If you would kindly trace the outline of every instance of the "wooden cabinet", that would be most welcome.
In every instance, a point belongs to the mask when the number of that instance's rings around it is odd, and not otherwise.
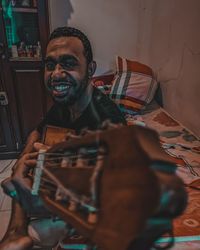
[[[45,50],[49,34],[48,13],[48,0],[28,1],[19,1],[0,0],[0,159],[15,157],[22,149],[26,140],[28,134],[35,128],[38,123],[44,116],[47,110],[47,98],[43,80],[43,58],[45,54]],[[3,98],[4,93],[7,95],[8,103],[1,104],[1,93]]]

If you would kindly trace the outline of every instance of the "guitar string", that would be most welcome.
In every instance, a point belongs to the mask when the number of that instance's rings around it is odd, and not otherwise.
[[[62,157],[56,157],[48,159],[45,159],[45,162],[50,161],[59,160],[62,159],[60,160],[67,159],[74,160],[81,159],[79,158],[85,159],[86,157],[82,155],[77,155],[75,156],[64,156],[64,158]],[[95,159],[96,157],[91,158],[87,157],[89,159]]]
[[[44,176],[41,177],[40,184],[40,190],[45,192],[51,191],[55,193],[56,193],[57,189],[61,186],[62,188],[60,189],[64,190],[65,188],[59,180],[54,176],[53,176],[54,178],[52,178],[52,176],[51,172],[49,176],[49,171],[46,169],[44,172],[48,173],[48,176],[50,179],[45,178]],[[102,162],[102,161],[104,158],[104,156],[99,156],[94,158],[92,158],[96,160],[96,165],[98,162]],[[92,197],[94,198],[94,192],[96,189],[96,185],[92,185],[91,189],[92,193]],[[59,163],[53,165],[55,167],[60,167],[61,164]],[[91,184],[94,183],[94,177],[93,180]],[[57,180],[55,182],[55,178]],[[80,168],[82,168],[81,166]],[[52,163],[51,165],[52,166]],[[96,176],[96,173],[95,174]]]
[[[93,160],[99,158],[97,157],[90,158],[88,155],[87,157],[80,154],[79,155],[75,155],[71,156],[64,155],[64,158],[72,160],[70,159],[73,159],[74,161],[81,158],[84,159]],[[44,162],[48,162],[56,160],[61,160],[59,159],[63,160],[63,157],[55,157],[53,158],[54,157],[47,159],[43,160],[45,161],[41,160],[37,160],[37,162],[43,161]],[[101,155],[104,156],[104,154]]]
[[[62,199],[59,200],[63,201],[69,201],[67,202],[73,201],[78,203],[83,206],[93,210],[96,209],[92,206],[91,202],[90,197],[89,197],[82,195],[77,195],[69,190],[65,190],[65,193],[62,188],[58,191],[58,190],[57,187],[53,188],[54,187],[51,187],[47,189],[46,185],[42,183],[40,189],[42,191],[47,194],[49,192],[47,191],[52,192],[52,191],[56,194],[58,192],[58,197],[60,196]],[[65,200],[63,200],[64,197]],[[58,202],[58,199],[56,199],[57,200]],[[69,193],[66,193],[67,192]]]
[[[104,157],[106,156],[105,152],[103,153],[99,151],[95,151],[97,152],[97,155],[92,157],[89,157],[93,154],[88,155],[90,154],[84,155],[85,154],[71,155],[66,155],[66,152],[61,155],[60,153],[58,157],[45,158],[45,160],[41,160],[37,159],[37,162],[40,162],[41,161],[45,163],[58,160],[64,160],[62,159],[69,160],[73,160],[71,161],[75,162],[80,159],[85,160],[92,160],[90,161],[98,159],[98,157]],[[54,154],[49,154],[43,153],[46,155],[50,156],[54,156]],[[55,155],[57,155],[56,153]]]
[[[66,154],[66,152],[62,153],[64,152],[60,153],[56,153],[52,152],[48,153],[50,152],[44,152],[41,154],[45,154],[45,157],[47,155],[51,155],[49,156],[53,155],[62,156]],[[97,154],[98,150],[99,149],[91,148],[93,149],[90,148],[91,151],[92,149],[93,153],[96,152]],[[70,149],[68,149],[69,151],[70,153]],[[98,146],[99,146],[99,145],[98,144]],[[72,149],[71,148],[71,150],[72,150]]]
[[[47,191],[54,192],[56,193],[57,187],[56,185],[54,189],[54,187],[48,187],[50,186],[47,187],[46,183],[42,183],[41,182],[40,187],[41,192],[43,190],[45,192],[49,192]]]
[[[55,183],[50,179],[48,179],[43,176],[41,179],[41,181],[43,181],[50,184],[55,185]]]
[[[78,203],[84,207],[88,208],[89,211],[96,211],[96,209],[91,202],[89,197],[88,197],[84,195],[79,195],[75,193],[71,190],[65,187],[59,180],[59,179],[46,169],[44,169],[45,174],[47,174],[49,178],[55,181],[57,188],[59,188],[59,192],[61,192],[63,196],[64,195],[69,198],[73,201],[77,203]],[[55,190],[54,188],[53,192]]]
[[[76,194],[71,190],[67,188],[60,182],[58,178],[54,175],[47,169],[43,169],[43,170],[48,177],[53,181],[55,182],[57,186],[60,190],[61,191],[67,196],[71,197],[72,200],[76,202],[81,203],[83,206],[85,203],[85,202],[81,196]]]
[[[52,163],[47,160],[44,160],[46,161],[42,161],[46,164],[50,163],[49,164],[48,166],[44,166],[48,168],[49,167],[57,167],[66,168],[70,168],[70,166],[64,167],[61,166],[62,163],[61,162],[57,163]],[[83,161],[91,161],[96,160],[96,162],[94,163],[98,163],[97,162],[102,160],[106,157],[104,156],[101,156],[92,158],[85,159],[84,157]],[[73,164],[77,162],[76,161],[72,161],[74,162],[70,162],[66,164],[72,165],[72,168],[77,168],[75,167],[80,168],[86,167],[85,168],[88,166],[89,169],[90,168],[92,167],[89,167],[87,163],[86,166],[81,167],[77,167],[76,164]],[[94,164],[90,164],[90,165],[94,165]]]
[[[77,154],[79,155],[72,154],[72,156],[66,154],[66,152],[64,153],[42,153],[43,155],[48,156],[57,156],[58,159],[64,157],[62,156],[74,158],[72,157],[76,158],[77,156],[84,155],[82,154]],[[96,150],[91,153],[87,153],[87,155],[91,154],[98,153],[98,150]],[[56,157],[54,158],[49,158],[52,159],[56,159]]]
[[[72,165],[74,160],[76,163],[79,158],[80,160],[80,156],[83,160],[89,160],[91,161],[95,159],[96,161],[95,165],[96,164],[103,159],[102,155],[98,154],[102,151],[99,151],[100,141],[100,131],[97,131],[96,136],[96,143],[97,149],[95,149],[93,147],[93,152],[89,152],[89,154],[87,150],[87,155],[80,154],[76,155],[73,154],[69,156],[66,152],[60,153],[42,153],[46,156],[52,157],[44,160],[43,163],[44,164],[50,163],[50,165],[56,167],[56,166],[60,167],[64,158],[67,160],[71,161],[71,163]],[[46,169],[42,170],[46,173],[51,180],[52,181],[50,181],[43,177],[40,182],[40,189],[45,188],[45,183],[44,185],[45,179],[49,184],[54,185],[55,185],[55,188],[49,186],[49,190],[50,189],[55,192],[56,192],[56,185],[58,189],[59,187],[60,186],[63,191],[66,192],[65,188],[59,180]],[[96,192],[96,186],[94,182],[97,177],[97,175],[99,171],[95,171],[95,178],[93,178],[91,190],[93,198],[94,197]],[[56,160],[60,160],[62,162],[52,164],[51,162]],[[91,157],[92,153],[94,153],[98,155],[95,157]],[[96,204],[96,199],[94,201]]]
[[[49,168],[54,167],[61,167],[61,162],[57,163],[53,163],[49,162],[49,158],[48,160],[47,158],[44,162],[43,160],[44,164],[48,164],[49,163],[49,165],[45,167],[44,165],[45,168],[48,167],[46,168],[51,167]],[[96,160],[95,164],[96,163],[97,165],[97,162],[101,161],[106,157],[103,155],[100,156],[91,158],[88,158],[84,159],[86,158],[82,159],[85,160],[91,161]],[[74,156],[72,157],[66,157],[69,159],[75,159],[77,160],[78,158]],[[63,159],[61,157],[59,158],[55,158],[51,159],[51,161],[57,159],[55,160],[59,159]],[[77,161],[74,160],[74,162],[69,162],[69,164],[72,164]],[[73,166],[72,167],[72,168],[76,168],[76,166],[77,165]],[[84,168],[84,166],[82,167],[77,167],[78,168]],[[67,168],[71,168],[69,167],[64,167]],[[42,179],[45,177],[40,178]],[[87,167],[90,168],[91,168],[91,167]],[[56,183],[51,183],[54,184]],[[88,164],[86,165],[88,166]],[[91,165],[93,165],[92,163]]]

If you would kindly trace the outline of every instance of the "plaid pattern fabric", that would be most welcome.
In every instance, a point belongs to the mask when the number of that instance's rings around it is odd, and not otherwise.
[[[157,83],[154,77],[152,69],[146,65],[140,63],[135,61],[132,61],[119,57],[116,58],[117,73],[114,80],[111,90],[110,95],[111,99],[117,104],[124,113],[133,114],[137,113],[149,103],[150,103],[154,96],[157,87]]]

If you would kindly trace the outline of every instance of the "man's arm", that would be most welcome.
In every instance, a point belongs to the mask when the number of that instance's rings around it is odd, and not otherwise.
[[[24,155],[32,152],[35,151],[33,146],[35,142],[36,142],[40,141],[41,137],[41,135],[37,130],[33,130],[28,137],[26,144],[24,149],[18,158],[18,159],[14,166],[13,167],[13,175],[17,167],[19,161]]]

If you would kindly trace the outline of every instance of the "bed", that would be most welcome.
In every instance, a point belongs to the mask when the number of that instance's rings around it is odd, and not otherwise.
[[[177,166],[177,174],[184,182],[188,195],[188,204],[186,209],[181,216],[174,220],[174,235],[176,244],[172,249],[176,250],[181,249],[181,250],[185,249],[195,250],[200,249],[200,175],[200,141],[190,132],[183,126],[175,120],[162,108],[154,104],[154,108],[148,110],[141,115],[131,116],[127,116],[127,120],[129,124],[140,124],[156,130],[160,136],[160,141],[162,146],[168,154],[172,157],[174,162]],[[168,237],[163,237],[159,242],[166,242],[170,240]]]
[[[183,180],[188,196],[188,204],[184,213],[173,222],[174,230],[175,244],[172,249],[175,250],[200,250],[200,140],[191,132],[171,116],[162,106],[162,102],[161,93],[157,83],[152,69],[148,66],[135,61],[131,61],[125,58],[117,57],[116,60],[116,74],[96,77],[93,80],[93,84],[115,101],[121,110],[125,115],[128,125],[136,124],[154,129],[159,134],[161,145],[169,155],[177,166],[177,175]],[[162,245],[171,240],[168,236],[160,238],[158,242]]]

